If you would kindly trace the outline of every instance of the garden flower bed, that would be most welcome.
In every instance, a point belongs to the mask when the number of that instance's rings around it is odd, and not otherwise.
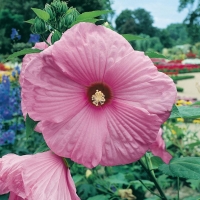
[[[198,72],[200,72],[200,64],[193,64],[186,62],[187,63],[183,62],[185,60],[176,60],[168,61],[164,59],[152,59],[152,60],[158,69],[158,70],[171,76],[175,76],[181,73]]]

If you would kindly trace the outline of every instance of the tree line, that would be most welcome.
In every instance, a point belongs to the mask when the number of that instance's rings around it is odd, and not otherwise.
[[[164,47],[167,48],[188,43],[193,44],[196,42],[200,41],[200,26],[199,22],[200,12],[200,7],[199,3],[195,4],[195,0],[191,1],[189,0],[179,0],[179,12],[186,8],[190,8],[188,14],[185,19],[184,23],[177,23],[171,24],[164,29],[160,29],[153,26],[154,21],[153,17],[150,12],[142,8],[131,10],[127,9],[122,11],[115,19],[115,24],[112,24],[117,32],[121,34],[129,33],[137,35],[141,35],[143,37],[147,40],[139,40],[133,43],[132,44],[135,49],[144,51],[148,49],[152,49],[156,51],[161,51]],[[0,0],[0,38],[1,36],[0,45],[0,54],[5,54],[11,53],[12,49],[14,43],[17,42],[25,46],[30,36],[30,24],[23,22],[35,17],[35,15],[31,10],[31,8],[39,8],[43,9],[46,3],[50,3],[52,0],[32,0],[28,1],[24,0],[18,0],[14,1],[10,0]],[[77,8],[77,10],[81,13],[88,11],[99,10],[103,10],[107,9],[112,10],[112,0],[68,0],[68,7],[72,6]],[[10,37],[12,28],[14,28],[18,31],[22,38],[18,41],[13,41]],[[104,16],[107,21],[111,21],[114,14],[114,10],[111,14]],[[194,5],[198,6],[194,9]]]

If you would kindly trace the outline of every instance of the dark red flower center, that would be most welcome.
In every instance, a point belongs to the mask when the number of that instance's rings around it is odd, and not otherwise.
[[[112,94],[110,89],[106,84],[102,83],[95,83],[91,85],[87,88],[87,95],[89,102],[95,106],[101,106],[107,104],[112,98]]]

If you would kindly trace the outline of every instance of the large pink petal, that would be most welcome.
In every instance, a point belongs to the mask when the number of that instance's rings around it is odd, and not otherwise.
[[[21,71],[19,81],[22,88],[24,76],[24,73],[29,62],[33,59],[39,55],[39,53],[34,53],[30,54],[26,54],[23,59]],[[49,47],[48,46],[45,42],[39,42],[35,44],[34,48],[38,49],[43,50]],[[52,34],[51,33],[47,39],[47,41],[50,45],[51,43],[51,38]]]
[[[22,90],[22,98],[28,113],[32,119],[37,120],[35,121],[45,120],[57,122],[60,122],[64,119],[70,119],[78,112],[82,109],[86,102],[85,88],[67,78],[65,75],[54,67],[50,67],[46,65],[44,61],[41,57],[37,57],[29,62],[28,66],[26,69],[24,79],[24,84]],[[47,48],[50,49],[51,47]]]
[[[98,165],[101,159],[102,155],[102,148],[104,144],[105,138],[108,133],[107,128],[105,111],[100,107],[95,107],[92,105],[87,105],[75,116],[70,120],[61,122],[57,124],[49,122],[45,122],[42,124],[43,128],[43,132],[44,138],[48,145],[57,155],[69,158],[80,164],[82,164],[90,168]]]
[[[20,74],[19,80],[21,87],[23,87],[24,79],[24,74],[28,64],[31,60],[37,57],[38,57],[39,54],[37,53],[32,53],[34,54],[29,54],[25,55],[23,59],[22,66]]]
[[[76,193],[76,189],[73,181],[71,177],[69,169],[65,165],[62,159],[56,155],[49,151],[44,153],[39,153],[32,156],[32,158],[23,163],[23,176],[26,192],[28,199],[49,200],[78,200],[79,198]]]
[[[162,137],[162,129],[159,130],[159,131],[155,142],[151,144],[149,148],[155,156],[160,156],[158,157],[162,158],[163,161],[168,164],[169,162],[172,158],[172,157],[166,150],[165,146],[165,142]]]
[[[31,67],[35,67],[31,65],[28,65],[31,61],[32,60],[35,58],[39,57],[39,53],[32,53],[34,54],[29,54],[25,55],[23,59],[22,66],[19,79],[20,86],[23,87],[24,80],[24,76],[27,66]],[[48,45],[44,42],[38,42],[40,43],[36,43],[34,47],[35,48],[42,50],[46,49],[47,47],[48,49]],[[24,118],[26,117],[27,113],[27,109],[24,102],[24,100],[22,97],[21,102],[21,107]],[[50,34],[47,40],[47,43],[48,41],[51,45],[51,38],[52,34]],[[37,124],[36,129],[39,132],[41,132],[41,129]]]
[[[105,71],[114,63],[129,53],[133,50],[131,46],[122,36],[111,30],[102,26],[97,26],[93,24],[89,23],[79,23],[68,30],[63,34],[60,40],[53,45],[53,49],[52,54],[54,60],[58,67],[65,73],[73,80],[79,83],[87,86],[94,82],[101,82],[103,78]]]
[[[21,197],[24,198],[26,197],[23,182],[21,171],[22,166],[21,165],[23,161],[31,157],[30,155],[22,156],[18,156],[14,154],[9,154],[5,156],[3,156],[0,160],[0,194],[4,194],[9,192],[10,191],[11,191],[17,194]]]
[[[164,121],[169,117],[172,106],[175,101],[176,97],[176,88],[171,78],[163,73],[157,71],[157,68],[153,64],[150,59],[141,52],[134,51],[126,56],[109,68],[105,75],[104,81],[112,88],[113,92],[113,98],[122,99],[125,101],[131,101],[136,107],[140,107],[145,109],[152,114],[156,114]]]
[[[49,151],[48,152],[40,153],[33,155],[22,156],[18,156],[13,154],[7,155],[0,159],[0,194],[8,193],[10,190],[10,199],[15,200],[27,199],[32,200],[38,199],[41,200],[53,200],[57,199],[62,200],[78,200],[79,198],[76,193],[76,189],[73,181],[70,174],[69,168],[65,166],[64,162],[61,157],[60,157]]]
[[[148,149],[149,144],[150,144],[156,140],[157,134],[160,127],[161,121],[155,114],[151,114],[144,109],[136,107],[131,104],[125,103],[122,101],[118,100],[111,103],[113,104],[106,108],[107,128],[109,132],[107,136],[105,144],[103,146],[103,152],[102,159],[100,164],[107,166],[126,164],[136,161],[142,157]]]

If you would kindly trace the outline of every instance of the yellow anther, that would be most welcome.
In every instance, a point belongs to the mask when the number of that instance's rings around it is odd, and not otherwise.
[[[93,96],[92,94],[91,100],[92,98],[92,102],[95,106],[99,106],[99,104],[102,105],[104,104],[106,100],[105,99],[105,95],[100,91],[96,90],[95,94]]]

